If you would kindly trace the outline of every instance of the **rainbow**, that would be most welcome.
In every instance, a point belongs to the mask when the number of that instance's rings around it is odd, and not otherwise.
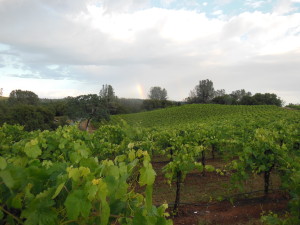
[[[141,84],[137,84],[136,87],[137,91],[139,95],[139,98],[144,99],[145,99],[145,93],[144,88]]]

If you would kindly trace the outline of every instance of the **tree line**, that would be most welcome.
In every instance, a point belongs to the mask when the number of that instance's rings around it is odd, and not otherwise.
[[[37,94],[31,91],[17,90],[13,90],[7,99],[2,99],[0,102],[0,125],[6,123],[23,125],[27,131],[38,130],[55,130],[58,126],[86,120],[86,129],[89,125],[92,121],[97,127],[101,122],[110,120],[110,115],[132,113],[151,110],[159,108],[163,108],[175,105],[177,103],[167,100],[167,94],[166,90],[159,87],[154,87],[150,89],[149,95],[149,99],[144,100],[138,99],[132,99],[118,98],[115,94],[113,87],[111,85],[105,84],[99,92],[99,94],[93,94],[81,95],[74,97],[69,96],[62,99],[40,99]]]
[[[181,104],[191,104],[195,103],[212,104],[241,105],[275,105],[280,107],[283,106],[283,101],[276,94],[272,93],[257,93],[252,96],[252,93],[243,89],[233,91],[228,95],[224,89],[215,90],[212,80],[207,79],[205,80],[200,80],[193,90],[191,90],[189,95]],[[167,100],[167,91],[165,88],[157,87],[152,87],[148,95],[149,99],[144,101],[144,104],[148,102],[158,101],[157,105],[162,106],[159,108],[169,107],[167,106],[174,105],[168,102],[162,102]],[[297,108],[297,105],[289,104],[290,108]],[[153,103],[153,107],[148,110],[158,108]],[[175,105],[180,105],[179,101]]]
[[[233,91],[227,95],[225,89],[215,90],[212,81],[208,79],[205,80],[200,80],[198,85],[191,91],[189,97],[185,98],[187,103],[213,103],[217,104],[236,105],[275,105],[280,107],[283,106],[283,102],[276,94],[270,93],[257,93],[253,95],[249,92],[243,89]]]
[[[110,115],[121,114],[134,113],[162,108],[177,106],[184,104],[215,104],[238,105],[271,105],[282,106],[283,102],[276,94],[270,93],[257,93],[252,96],[252,93],[243,89],[233,91],[228,95],[224,89],[215,90],[211,80],[208,79],[204,80],[200,80],[193,90],[191,90],[189,95],[185,100],[180,102],[168,100],[167,90],[158,86],[151,87],[149,91],[147,99],[129,99],[117,97],[112,86],[107,84],[103,85],[98,94],[93,94],[81,95],[74,97],[68,97],[61,99],[40,99],[33,91],[13,90],[6,100],[0,100],[0,126],[4,123],[23,125],[29,131],[38,129],[45,130],[51,130],[55,129],[59,126],[69,124],[73,122],[85,120],[87,129],[91,122],[97,126],[104,121],[110,121]],[[299,109],[299,105],[290,104],[290,108]]]

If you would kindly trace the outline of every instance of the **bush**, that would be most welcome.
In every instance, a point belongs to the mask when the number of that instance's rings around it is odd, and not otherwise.
[[[46,108],[38,106],[26,105],[17,105],[11,108],[8,117],[8,123],[13,124],[19,124],[24,126],[26,131],[30,131],[39,129],[44,130],[51,130],[56,128],[57,127],[54,123],[54,115],[51,111]]]

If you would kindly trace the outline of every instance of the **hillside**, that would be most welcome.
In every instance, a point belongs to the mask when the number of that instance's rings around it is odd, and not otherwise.
[[[193,104],[189,105],[186,105],[150,111],[139,113],[116,115],[111,118],[113,123],[118,123],[122,120],[125,120],[128,124],[133,126],[138,125],[145,127],[171,127],[178,126],[186,124],[195,123],[207,122],[215,119],[219,120],[223,118],[225,119],[231,117],[247,117],[252,116],[263,117],[276,112],[276,114],[280,113],[288,113],[284,109],[274,106],[244,106],[238,105],[234,106],[226,105],[198,104]]]
[[[0,101],[5,100],[7,100],[9,98],[7,97],[0,96]]]
[[[189,224],[258,225],[263,212],[273,211],[271,219],[278,218],[276,213],[284,213],[289,222],[279,224],[300,224],[298,212],[300,161],[299,155],[300,119],[300,111],[285,109],[273,106],[243,106],[199,105],[187,105],[148,112],[126,115],[112,116],[112,122],[119,123],[123,118],[130,126],[103,125],[92,132],[81,131],[75,126],[61,126],[55,130],[25,131],[22,126],[5,124],[0,129],[0,220],[5,224],[11,224],[12,218],[19,224],[30,224],[33,218],[39,218],[35,224],[78,224],[123,224],[176,225]],[[147,224],[147,217],[159,222]],[[134,127],[136,123],[151,128]],[[45,222],[44,218],[52,218],[49,222]],[[105,223],[100,222],[105,215]]]

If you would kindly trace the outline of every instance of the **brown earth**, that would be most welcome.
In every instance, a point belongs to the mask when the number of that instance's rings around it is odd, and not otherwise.
[[[177,217],[173,218],[174,225],[206,225],[210,224],[229,225],[261,225],[260,219],[262,212],[266,213],[272,211],[283,215],[287,211],[288,195],[284,192],[279,190],[280,185],[280,181],[277,175],[273,174],[271,178],[270,194],[265,198],[263,190],[263,178],[259,175],[254,176],[245,183],[245,189],[242,191],[229,189],[230,185],[230,173],[224,176],[222,176],[214,172],[208,173],[204,176],[199,171],[193,171],[187,175],[182,187],[181,198],[181,204],[179,207],[179,212]],[[169,212],[171,212],[175,197],[175,184],[170,185],[166,183],[162,171],[163,166],[168,162],[162,158],[154,159],[152,163],[157,175],[153,192],[153,203],[157,205],[167,202],[169,205]],[[225,164],[221,159],[209,159],[208,164],[213,165],[221,169]],[[227,197],[232,197],[233,201],[232,203],[228,200],[218,201],[219,196],[225,199],[230,199]]]
[[[87,122],[87,120],[84,120],[80,122],[79,127],[80,130],[86,130]],[[96,130],[92,125],[90,122],[88,129],[88,132],[91,133],[92,133]]]
[[[288,201],[286,197],[283,193],[272,193],[267,198],[261,197],[246,199],[237,200],[232,204],[228,201],[224,201],[213,204],[207,204],[203,203],[202,202],[203,206],[197,205],[182,205],[180,208],[178,217],[173,218],[174,225],[180,225],[187,224],[185,225],[212,224],[236,225],[238,224],[262,224],[259,220],[263,212],[268,212],[270,211],[278,213],[284,213],[287,209],[287,203]]]

